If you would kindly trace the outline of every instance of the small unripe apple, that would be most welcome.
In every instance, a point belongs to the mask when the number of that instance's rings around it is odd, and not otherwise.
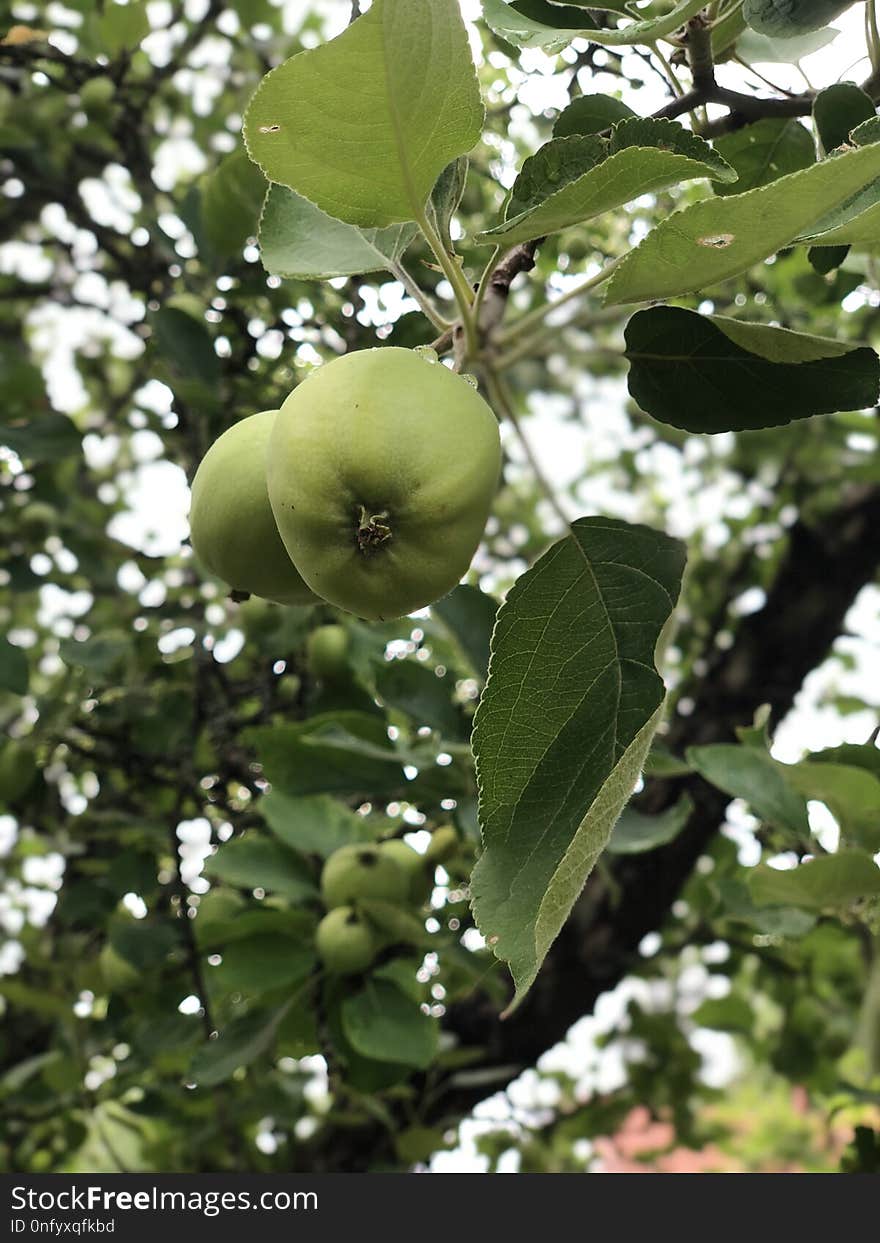
[[[412,350],[388,347],[347,354],[320,367],[294,389],[281,407],[271,434],[267,471],[269,497],[282,540],[305,582],[323,599],[358,616],[376,621],[398,617],[430,604],[453,589],[467,571],[484,530],[499,479],[501,455],[497,421],[488,405],[462,376]]]
[[[437,828],[433,833],[426,852],[426,857],[432,864],[441,864],[459,849],[460,839],[455,828],[451,825],[445,825]]]
[[[380,844],[380,852],[387,857],[394,859],[409,877],[409,899],[417,906],[423,905],[430,896],[434,888],[433,869],[424,856],[400,839],[390,839]]]
[[[371,926],[351,906],[340,906],[330,911],[321,921],[316,931],[316,950],[321,961],[328,972],[342,975],[359,973],[366,970],[375,959],[379,946],[379,940]]]
[[[234,591],[245,592],[289,606],[315,603],[315,598],[293,565],[278,534],[266,491],[266,452],[276,412],[265,411],[243,419],[221,435],[204,456],[193,481],[190,517],[191,541],[198,558],[209,571],[226,582]]]
[[[310,633],[306,642],[306,656],[309,669],[313,675],[327,681],[337,680],[347,672],[350,637],[345,627],[338,624],[328,624],[317,628]]]
[[[382,853],[377,846],[371,844],[355,845],[338,848],[327,860],[321,876],[321,889],[325,906],[329,909],[354,903],[359,899],[373,899],[402,904],[408,899],[409,878],[398,862]]]

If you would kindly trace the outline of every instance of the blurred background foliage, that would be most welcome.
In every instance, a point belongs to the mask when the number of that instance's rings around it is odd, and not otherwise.
[[[2,392],[0,713],[7,739],[0,753],[0,1008],[0,1168],[19,1171],[262,1171],[464,1167],[559,1171],[605,1169],[878,1169],[878,914],[870,904],[770,919],[751,905],[744,877],[760,858],[803,857],[811,845],[736,803],[610,1003],[576,1024],[566,1042],[548,1026],[545,1057],[531,1070],[481,1039],[506,1000],[507,980],[471,926],[465,883],[478,838],[469,726],[484,674],[495,600],[555,536],[554,519],[512,442],[488,535],[466,586],[420,617],[370,626],[321,606],[307,611],[233,600],[196,565],[186,541],[186,483],[211,440],[238,418],[276,405],[321,358],[379,343],[416,347],[435,334],[399,284],[382,275],[317,283],[267,277],[253,239],[265,186],[239,145],[241,114],[259,78],[277,62],[344,26],[348,0],[65,4],[12,4],[0,22],[32,31],[0,47],[0,388]],[[742,619],[761,612],[798,523],[830,523],[847,490],[880,485],[876,413],[852,413],[762,432],[701,439],[652,422],[624,396],[620,316],[591,311],[544,336],[537,354],[514,365],[512,382],[535,443],[571,514],[600,511],[655,524],[688,537],[691,565],[679,631],[667,661],[675,720],[709,708],[713,661],[733,646]],[[376,974],[397,1000],[359,1050],[340,1017],[379,994],[321,980],[312,955],[319,862],[340,843],[405,835],[424,850],[428,831],[452,823],[459,843],[437,872],[425,929],[405,934]],[[623,56],[581,42],[558,57],[522,57],[479,27],[488,134],[474,153],[461,210],[463,262],[475,275],[487,255],[467,240],[494,221],[516,166],[549,134],[565,99],[595,88],[637,99],[665,70],[649,52]],[[878,344],[880,303],[870,261],[858,255],[823,277],[799,248],[690,304],[806,331]],[[788,748],[819,749],[815,720],[836,740],[866,741],[876,721],[879,682],[865,677],[865,634],[877,636],[877,588],[860,598],[857,643],[838,642]],[[710,191],[701,183],[548,240],[514,300],[525,311],[680,204]],[[322,675],[307,656],[308,634],[327,622],[344,625],[350,644],[339,669]],[[406,263],[426,288],[445,292],[426,249],[414,244]],[[599,879],[614,895],[613,859]]]

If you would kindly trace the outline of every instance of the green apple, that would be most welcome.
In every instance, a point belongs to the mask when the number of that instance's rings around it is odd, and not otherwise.
[[[380,844],[380,852],[387,857],[394,859],[409,877],[409,898],[414,904],[421,906],[428,900],[434,888],[433,875],[434,870],[425,857],[400,839],[390,839]]]
[[[351,904],[359,899],[373,899],[402,904],[408,900],[409,878],[399,863],[372,844],[354,844],[337,849],[326,861],[321,878],[321,889],[325,906],[329,909]]]
[[[267,447],[277,412],[266,410],[243,419],[221,435],[204,456],[193,481],[190,516],[191,542],[198,558],[209,571],[226,582],[234,591],[245,592],[286,605],[314,604],[315,598],[287,556],[275,524],[266,490],[265,467]]]
[[[465,573],[480,541],[499,479],[501,457],[498,424],[490,408],[465,379],[415,351],[390,347],[351,353],[321,366],[294,390],[281,407],[270,438],[267,472],[269,496],[281,538],[305,582],[323,599],[358,616],[374,620],[396,618],[422,607],[448,593]]]
[[[379,939],[369,923],[365,920],[350,906],[339,906],[332,910],[321,920],[316,931],[316,950],[321,961],[328,972],[343,975],[364,972],[375,959],[379,946]]]
[[[306,642],[306,656],[309,669],[313,675],[327,681],[333,681],[345,674],[348,668],[347,658],[350,645],[350,637],[345,627],[337,624],[328,624],[317,628],[310,633]]]

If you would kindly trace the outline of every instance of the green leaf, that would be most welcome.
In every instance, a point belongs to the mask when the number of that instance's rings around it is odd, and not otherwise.
[[[792,38],[773,38],[747,29],[736,43],[736,55],[750,65],[761,64],[797,64],[805,57],[831,44],[837,38],[839,31],[832,29],[824,29]]]
[[[438,1038],[438,1023],[422,1012],[419,1004],[408,997],[392,984],[384,980],[368,980],[361,992],[344,1000],[341,1006],[341,1021],[344,1034],[354,1050],[362,1056],[381,1062],[389,1062],[424,1070],[430,1065],[436,1054]]]
[[[260,222],[259,235],[263,266],[278,276],[308,279],[322,279],[361,274],[386,269],[398,262],[417,232],[415,224],[396,224],[384,229],[360,229],[333,218],[283,185],[272,185],[267,193]]]
[[[813,102],[813,117],[823,150],[829,152],[849,141],[851,131],[861,124],[875,117],[875,109],[871,98],[859,87],[853,83],[841,82],[820,91]]]
[[[222,961],[218,966],[208,969],[208,984],[227,992],[239,992],[251,996],[299,984],[309,976],[315,964],[314,953],[300,941],[270,933],[240,939],[225,947],[222,952]]]
[[[23,461],[52,462],[81,453],[81,435],[71,420],[64,415],[49,415],[38,417],[28,422],[0,427],[0,444],[16,453]]]
[[[200,205],[203,234],[212,248],[221,257],[233,257],[239,254],[250,237],[256,236],[263,203],[267,189],[265,180],[257,167],[249,158],[244,148],[239,148],[223,159],[215,170],[203,180]]]
[[[880,778],[880,748],[870,742],[865,744],[842,744],[838,746],[811,753],[809,757],[809,763],[827,763],[844,765],[864,769]]]
[[[136,921],[121,918],[110,924],[109,939],[112,949],[138,970],[148,970],[161,964],[178,942],[178,935],[173,923],[158,923],[148,920]]]
[[[440,175],[432,193],[430,201],[430,211],[439,234],[444,241],[450,241],[450,231],[453,218],[460,205],[465,188],[469,169],[469,160],[465,157],[459,157],[448,165]]]
[[[408,944],[419,947],[430,948],[432,939],[423,922],[408,910],[389,902],[375,899],[360,899],[357,904],[359,908],[367,918],[388,940],[389,944]]]
[[[511,206],[520,213],[475,237],[477,242],[503,241],[505,245],[513,245],[552,233],[600,215],[639,197],[701,176],[733,181],[735,174],[709,145],[672,121],[635,118],[621,122],[612,132],[609,158],[596,162],[602,141],[596,135],[552,139],[523,169],[527,184],[519,192],[515,184]]]
[[[783,38],[787,38],[813,31],[825,26],[853,4],[854,0],[745,0],[743,12],[749,26],[760,33]]]
[[[705,288],[740,273],[779,250],[880,176],[880,147],[873,145],[841,154],[746,193],[701,201],[663,220],[620,264],[610,282],[605,303],[611,305],[677,296]]]
[[[673,840],[683,829],[693,809],[692,801],[685,795],[675,805],[656,815],[646,815],[628,807],[624,808],[614,828],[606,848],[610,854],[637,854],[653,850]]]
[[[279,1027],[296,999],[292,998],[272,1013],[258,1012],[233,1021],[224,1028],[216,1039],[205,1044],[194,1055],[190,1067],[191,1078],[201,1087],[210,1087],[227,1080],[241,1067],[247,1067],[270,1048],[274,1041]]]
[[[111,57],[136,48],[150,32],[150,24],[144,0],[129,0],[125,5],[121,5],[112,0],[108,0],[103,6],[100,15],[95,18],[97,38]]]
[[[393,660],[381,665],[376,676],[376,688],[385,705],[405,713],[417,726],[428,726],[439,733],[441,737],[452,741],[465,740],[469,733],[468,724],[452,698],[455,682],[438,678],[433,670],[413,660]]]
[[[325,858],[340,847],[363,839],[365,835],[364,821],[335,799],[325,795],[305,797],[293,797],[276,789],[270,789],[259,802],[258,807],[275,836],[288,846],[304,854],[317,854]]]
[[[785,905],[811,910],[838,909],[845,908],[860,899],[880,894],[880,870],[867,853],[848,850],[815,858],[789,870],[778,870],[764,865],[755,869],[748,878],[749,889],[756,903],[768,905]]]
[[[220,361],[215,351],[212,339],[205,325],[178,307],[170,306],[162,308],[151,317],[157,349],[180,375],[194,378],[213,388],[219,379]]]
[[[825,804],[838,822],[844,838],[873,852],[880,851],[880,778],[863,768],[830,762],[811,762],[807,760],[794,765],[783,766],[786,780],[807,799],[815,799]]]
[[[550,54],[560,51],[578,37],[587,38],[592,42],[614,46],[653,42],[677,29],[702,8],[705,0],[679,0],[672,9],[656,17],[632,22],[619,29],[598,29],[586,18],[577,28],[571,27],[560,28],[533,17],[502,0],[482,0],[483,19],[493,32],[513,46],[521,48],[539,48]]]
[[[81,668],[92,674],[104,675],[117,668],[131,648],[131,638],[122,632],[107,631],[84,640],[66,639],[59,643],[59,654],[64,662],[74,668]]]
[[[370,10],[329,43],[294,56],[263,79],[248,107],[243,134],[250,154],[270,180],[289,187],[334,217],[369,229],[420,218],[437,177],[450,161],[470,150],[479,139],[484,115],[478,84],[457,0],[438,0],[413,6],[409,0],[375,0]]]
[[[512,220],[537,207],[551,195],[568,185],[605,160],[609,153],[607,141],[596,134],[584,136],[575,135],[565,138],[553,139],[538,150],[535,155],[526,159],[512,189],[505,208],[505,220]]]
[[[766,935],[790,938],[800,938],[809,933],[816,924],[817,916],[795,907],[779,906],[762,906],[756,905],[746,884],[739,880],[724,877],[715,886],[724,906],[723,914],[729,918],[746,923],[757,931]]]
[[[215,854],[207,859],[204,868],[205,875],[237,887],[249,889],[261,888],[267,891],[281,894],[295,901],[307,899],[316,896],[316,889],[310,873],[303,861],[283,845],[270,839],[251,834],[224,843]]]
[[[755,1013],[745,998],[736,994],[731,994],[723,998],[708,998],[689,1016],[690,1020],[699,1026],[714,1029],[751,1035],[755,1026]]]
[[[470,585],[462,584],[445,597],[433,604],[431,610],[441,621],[458,643],[467,659],[482,681],[488,674],[491,635],[494,627],[499,603],[493,597]]]
[[[662,708],[665,688],[654,666],[653,650],[677,600],[684,561],[682,544],[648,528],[613,520],[586,518],[575,522],[568,537],[558,542],[517,581],[500,610],[493,638],[489,678],[475,720],[473,740],[480,794],[480,817],[484,849],[472,876],[473,909],[478,926],[496,955],[509,963],[516,984],[516,1005],[527,991],[609,837],[639,775]]]
[[[587,135],[601,133],[623,119],[637,116],[632,108],[618,99],[604,94],[590,94],[575,98],[557,117],[553,130],[554,137],[559,138],[574,135]]]
[[[755,747],[732,744],[714,744],[689,748],[686,758],[706,781],[733,797],[743,799],[759,818],[803,837],[808,837],[810,832],[805,799],[787,783],[781,766],[766,752]]]
[[[814,141],[808,130],[795,118],[766,118],[715,140],[715,148],[737,172],[739,179],[734,185],[714,184],[715,194],[720,196],[742,193],[767,184],[779,178],[815,163]]]
[[[11,643],[4,637],[0,637],[0,689],[20,695],[27,694],[29,680],[29,668],[26,652],[21,648]]]
[[[660,422],[701,434],[775,426],[814,415],[873,407],[880,387],[880,362],[872,349],[759,324],[748,324],[718,316],[704,316],[678,307],[655,307],[635,313],[625,330],[626,356],[630,363],[629,392],[640,408]]]
[[[301,725],[268,726],[247,730],[246,739],[255,746],[267,779],[282,792],[294,796],[322,793],[378,795],[395,791],[405,784],[401,760],[389,742],[383,718],[352,711],[316,715]]]

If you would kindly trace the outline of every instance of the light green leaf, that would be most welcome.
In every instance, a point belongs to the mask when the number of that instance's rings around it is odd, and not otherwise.
[[[470,150],[479,139],[484,115],[478,84],[457,0],[432,0],[415,5],[408,0],[375,0],[370,10],[329,43],[296,55],[263,78],[248,108],[243,129],[248,150],[270,180],[290,187],[332,216],[364,228],[378,228],[419,218],[438,176],[450,161]]]
[[[780,870],[764,866],[754,869],[748,879],[749,888],[755,902],[760,904],[792,906],[808,910],[841,909],[860,899],[880,895],[880,870],[867,853],[851,850],[812,859],[792,869]]]
[[[755,747],[732,744],[715,744],[690,748],[686,753],[688,761],[708,782],[729,795],[746,801],[755,814],[763,820],[803,837],[808,837],[810,832],[805,799],[791,788],[780,769],[780,765],[767,753]]]
[[[262,262],[267,271],[280,276],[307,279],[327,279],[387,269],[400,259],[417,232],[415,224],[396,224],[384,229],[361,229],[333,218],[285,186],[272,185],[267,192],[259,227],[259,234]]]
[[[510,963],[518,1003],[528,990],[608,839],[641,771],[662,707],[665,689],[653,663],[654,648],[677,599],[684,561],[682,544],[648,528],[611,520],[587,518],[574,522],[569,536],[557,543],[517,581],[500,610],[493,637],[489,679],[475,719],[473,741],[480,794],[480,816],[484,849],[472,876],[473,909],[478,926],[497,956]]]
[[[225,843],[205,863],[204,871],[207,876],[241,888],[252,889],[259,888],[286,896],[296,901],[315,896],[316,889],[310,873],[302,860],[278,842],[252,834]]]
[[[709,434],[779,425],[813,415],[872,407],[880,390],[880,362],[872,349],[764,325],[744,323],[720,316],[703,316],[684,308],[664,306],[637,311],[625,330],[626,356],[630,360],[629,392],[640,408],[658,421],[693,432]]]
[[[873,852],[880,851],[880,779],[866,769],[843,764],[804,761],[795,765],[782,766],[787,781],[806,798],[819,800],[827,806],[839,824],[844,838]]]
[[[778,178],[814,164],[816,157],[813,137],[799,121],[793,118],[767,118],[715,139],[715,148],[738,173],[739,180],[733,185],[715,183],[714,188],[716,195],[738,194],[770,183]]]
[[[653,42],[677,29],[702,8],[705,0],[680,0],[671,10],[657,17],[631,22],[618,29],[597,29],[586,20],[579,28],[559,28],[528,16],[503,0],[482,0],[483,17],[487,25],[504,40],[519,48],[540,48],[548,53],[559,52],[579,36],[604,45],[617,46]]]
[[[797,64],[805,57],[831,44],[837,38],[839,31],[832,29],[823,29],[793,38],[773,38],[747,29],[736,44],[736,52],[748,65],[765,64]]]
[[[700,176],[732,181],[737,175],[710,146],[672,121],[634,118],[621,123],[613,129],[609,157],[599,162],[602,140],[594,135],[553,139],[524,167],[522,176],[528,184],[518,191],[519,180],[514,188],[511,207],[520,211],[500,225],[477,236],[476,242],[498,242],[513,245],[552,233],[587,220],[624,204],[635,198]]]
[[[847,152],[743,194],[701,201],[665,219],[622,261],[609,283],[606,301],[609,305],[671,297],[703,289],[740,273],[779,250],[880,176],[880,146],[873,145]]]
[[[650,851],[673,840],[683,829],[693,808],[692,801],[685,795],[675,805],[656,815],[646,815],[626,806],[612,831],[607,847],[610,854],[636,854]]]
[[[397,987],[385,980],[369,979],[360,993],[345,999],[341,1006],[341,1021],[344,1034],[354,1050],[362,1056],[381,1062],[388,1062],[423,1069],[430,1065],[436,1053],[438,1037],[438,1023],[422,1012],[419,1004],[403,994]]]
[[[95,20],[97,37],[111,57],[125,51],[137,48],[140,43],[150,32],[150,25],[145,0],[131,0],[123,6],[113,0],[107,0]]]

